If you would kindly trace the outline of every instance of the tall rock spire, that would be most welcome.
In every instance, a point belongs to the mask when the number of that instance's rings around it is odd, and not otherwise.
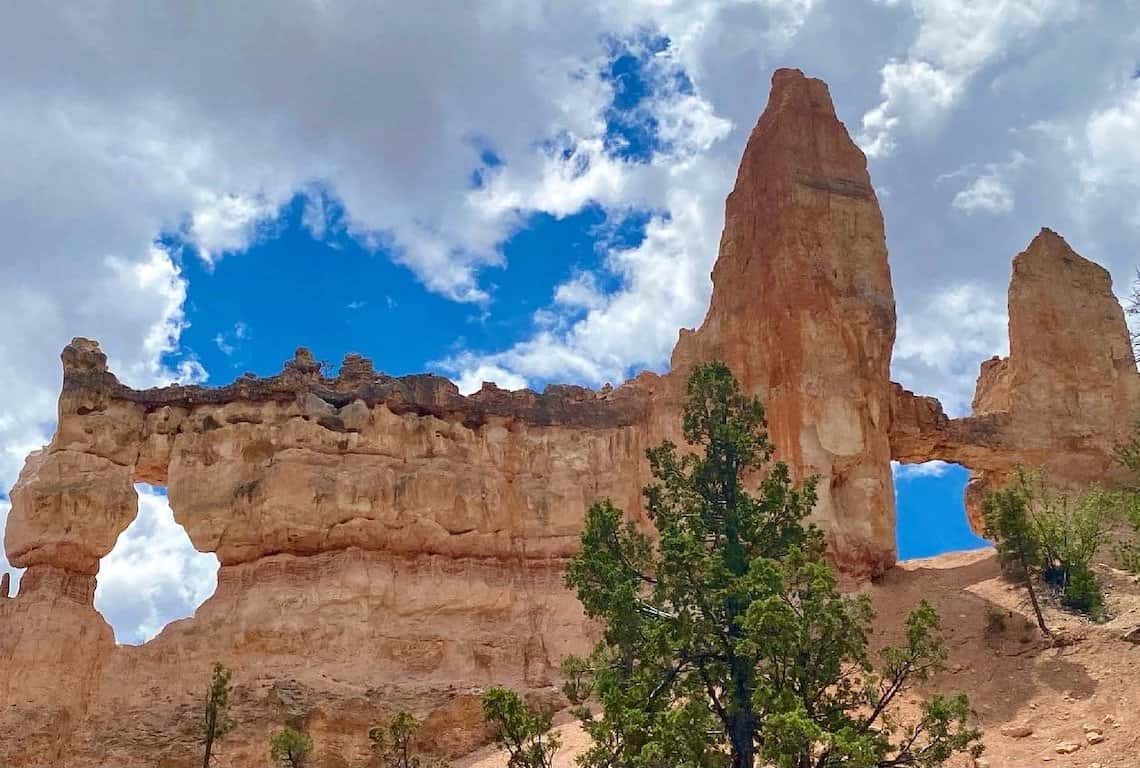
[[[894,506],[887,427],[890,394],[889,367],[895,332],[895,313],[882,217],[863,155],[837,117],[826,83],[784,68],[774,73],[768,105],[747,142],[734,189],[727,199],[725,225],[714,270],[711,304],[703,324],[696,332],[683,331],[673,355],[672,369],[681,375],[697,361],[719,358],[726,362],[748,390],[763,398],[778,458],[789,463],[797,477],[820,476],[816,519],[831,537],[832,549],[849,572],[877,572],[894,561]]]

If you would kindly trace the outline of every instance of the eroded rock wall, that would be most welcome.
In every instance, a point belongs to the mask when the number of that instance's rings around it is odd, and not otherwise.
[[[58,428],[52,443],[30,457],[15,487],[5,546],[12,565],[27,568],[18,599],[0,601],[0,692],[15,706],[0,712],[0,723],[24,734],[0,746],[3,765],[130,765],[163,727],[182,734],[158,750],[179,765],[191,754],[196,699],[215,659],[238,670],[249,729],[233,748],[258,765],[273,716],[348,720],[365,710],[376,721],[397,705],[445,720],[475,692],[493,683],[511,684],[542,698],[552,696],[560,658],[588,649],[588,634],[578,602],[562,585],[564,559],[576,549],[583,512],[594,499],[608,497],[638,515],[652,375],[604,395],[576,387],[551,387],[545,394],[504,392],[491,386],[466,399],[447,380],[427,375],[397,379],[376,373],[365,359],[349,357],[336,378],[325,377],[303,349],[276,378],[245,379],[219,390],[188,386],[137,392],[118,383],[96,343],[79,338],[66,348]],[[134,482],[163,484],[178,521],[199,551],[216,553],[221,565],[217,590],[192,620],[178,622],[142,648],[118,647],[92,601],[98,565],[138,512]],[[470,748],[484,736],[475,719],[451,736],[453,749]],[[340,738],[342,756],[364,748],[368,724]],[[292,691],[282,705],[280,685]]]

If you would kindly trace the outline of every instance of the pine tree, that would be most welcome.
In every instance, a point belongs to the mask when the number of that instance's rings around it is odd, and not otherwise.
[[[887,723],[892,704],[907,685],[937,669],[944,658],[935,611],[924,603],[907,620],[905,646],[884,650],[880,670],[874,670],[867,644],[872,613],[868,599],[841,596],[833,568],[825,560],[821,532],[803,523],[816,501],[814,480],[796,485],[784,463],[774,463],[760,401],[744,394],[724,364],[700,365],[689,378],[682,430],[692,450],[683,454],[668,442],[647,452],[655,482],[646,488],[647,509],[658,535],[651,541],[606,501],[588,510],[581,551],[568,567],[567,582],[577,593],[587,614],[603,624],[603,637],[590,658],[567,660],[568,691],[594,741],[582,764],[594,768],[753,768],[757,758],[781,768],[884,768],[896,766],[935,766],[957,751],[980,752],[977,731],[967,727],[968,705],[964,696],[930,698],[916,723],[898,732]],[[593,715],[586,698],[600,705],[600,715]],[[745,487],[759,477],[757,494]]]
[[[1003,572],[1022,583],[1025,587],[1040,631],[1048,638],[1052,635],[1045,622],[1034,584],[1035,578],[1041,567],[1042,555],[1030,516],[1030,494],[1028,488],[1029,478],[1021,469],[1013,481],[1002,488],[988,492],[983,499],[984,535],[994,541]]]
[[[232,690],[231,678],[233,672],[219,663],[215,663],[212,672],[211,681],[207,691],[203,723],[203,738],[204,746],[202,768],[210,768],[215,742],[235,727],[228,715],[230,697]]]
[[[282,768],[305,768],[308,764],[314,746],[311,737],[303,731],[287,726],[272,735],[270,739],[270,757],[273,764]]]

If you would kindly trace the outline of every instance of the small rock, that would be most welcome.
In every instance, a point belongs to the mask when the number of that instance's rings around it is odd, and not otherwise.
[[[351,403],[346,405],[339,410],[338,414],[346,429],[357,432],[362,431],[369,425],[371,414],[367,405],[362,399],[355,399]]]
[[[974,768],[990,768],[990,762],[984,758],[976,757],[972,759]]]
[[[1080,744],[1069,742],[1071,743],[1063,743],[1059,744],[1055,747],[1055,751],[1057,754],[1066,755],[1074,753],[1080,749]]]
[[[1089,744],[1097,744],[1102,742],[1105,740],[1105,736],[1098,731],[1090,731],[1085,734]]]
[[[1033,734],[1033,727],[1027,724],[1013,724],[1002,727],[1000,731],[1002,735],[1012,738],[1024,738]]]

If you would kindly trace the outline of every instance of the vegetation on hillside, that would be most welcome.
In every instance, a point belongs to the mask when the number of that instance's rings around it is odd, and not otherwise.
[[[412,714],[402,711],[396,714],[384,725],[371,728],[368,734],[374,764],[382,768],[447,768],[446,761],[417,754],[414,750],[412,742],[422,725]]]
[[[505,688],[495,687],[487,690],[482,699],[484,718],[493,728],[495,742],[508,753],[507,768],[552,768],[554,755],[560,747],[560,740],[551,730],[551,719],[549,714],[536,710],[525,703],[517,693]]]
[[[309,765],[313,747],[312,739],[306,732],[287,726],[272,734],[270,738],[270,758],[273,765],[279,768],[305,768]]]

